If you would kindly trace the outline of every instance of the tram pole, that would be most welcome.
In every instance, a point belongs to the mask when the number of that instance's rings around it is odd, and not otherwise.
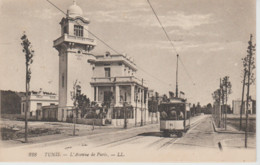
[[[141,95],[141,126],[143,126],[143,103],[144,99],[143,98],[143,94],[144,90],[142,90]],[[142,89],[143,87],[143,77],[142,79]]]
[[[127,119],[126,106],[126,98],[125,96],[125,101],[123,102],[124,114],[124,129],[127,129]],[[126,97],[126,94],[125,95]]]

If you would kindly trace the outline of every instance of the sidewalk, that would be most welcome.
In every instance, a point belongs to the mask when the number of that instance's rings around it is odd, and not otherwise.
[[[153,127],[157,125],[156,123],[152,124],[149,124],[145,123],[147,124],[141,127],[140,125],[136,126],[135,126],[131,124],[128,125],[127,129],[124,129],[123,126],[97,126],[94,127],[94,131],[91,127],[91,129],[83,130],[77,129],[77,128],[81,127],[77,124],[76,129],[76,135],[74,136],[72,135],[73,129],[73,127],[71,127],[71,133],[67,134],[57,134],[49,135],[34,137],[28,137],[28,143],[24,143],[24,139],[25,138],[12,140],[0,141],[0,147],[12,148],[13,147],[21,147],[23,146],[44,143],[54,143],[59,141],[64,141],[81,138],[92,136],[98,136],[103,134],[107,134],[111,133],[128,131],[137,129],[141,129],[147,127]]]
[[[213,127],[215,132],[219,133],[223,133],[236,134],[245,134],[245,133],[244,131],[240,131],[233,127],[229,125],[228,124],[226,129],[224,128],[218,128],[215,123],[214,119],[212,117],[212,121]],[[252,132],[248,132],[248,134],[255,134]]]

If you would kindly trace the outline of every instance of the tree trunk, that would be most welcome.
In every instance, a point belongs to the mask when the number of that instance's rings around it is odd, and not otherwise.
[[[246,70],[244,70],[243,86],[242,91],[242,97],[240,111],[240,130],[242,130],[242,112],[244,108],[244,92],[245,84],[246,74]]]
[[[27,136],[28,138],[28,121],[27,117],[28,113],[27,115],[28,111],[28,103],[29,97],[28,99],[29,95],[29,89],[28,74],[28,64],[26,64],[26,101],[25,116],[25,143],[29,142],[28,141]]]
[[[252,49],[252,36],[251,34],[250,39],[251,43],[250,41],[249,56],[249,62],[248,69],[248,73],[247,77],[248,75],[247,90],[247,97],[246,112],[246,122],[245,137],[245,148],[247,148],[247,144],[248,130],[248,113],[249,99],[250,85],[251,65]]]

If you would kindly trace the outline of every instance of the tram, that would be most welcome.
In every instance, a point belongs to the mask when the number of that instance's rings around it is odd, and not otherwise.
[[[160,119],[160,131],[162,131],[164,136],[168,137],[172,134],[176,134],[179,137],[183,136],[183,133],[187,131],[190,127],[190,117],[191,115],[189,105],[186,101],[185,99],[179,98],[174,98],[167,102],[163,102],[159,105]]]

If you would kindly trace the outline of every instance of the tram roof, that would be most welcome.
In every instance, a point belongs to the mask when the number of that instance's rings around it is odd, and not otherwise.
[[[170,102],[163,102],[160,104],[168,104],[181,103],[186,103],[186,99],[180,98],[173,98],[168,101]]]

